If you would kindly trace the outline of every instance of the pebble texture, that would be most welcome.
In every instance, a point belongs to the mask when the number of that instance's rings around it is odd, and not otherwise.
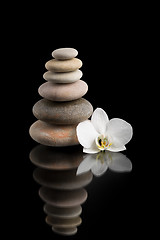
[[[88,90],[88,85],[84,82],[85,81],[79,80],[73,83],[64,84],[60,84],[49,82],[47,82],[41,85],[38,90],[39,94],[44,98],[53,101],[70,101],[75,100],[80,98],[86,94]]]
[[[57,49],[52,52],[52,56],[56,59],[61,60],[71,59],[77,56],[78,55],[78,51],[76,49],[72,48],[61,48]]]
[[[47,81],[50,81],[54,83],[70,83],[78,81],[82,76],[83,75],[81,70],[77,69],[79,70],[77,70],[70,72],[58,73],[50,71],[48,71],[43,74],[43,78]]]
[[[62,126],[50,124],[39,120],[37,121],[31,125],[29,132],[31,137],[37,142],[44,145],[51,146],[70,146],[79,144],[76,133],[76,126],[78,125],[60,125]]]
[[[54,59],[50,60],[45,64],[45,68],[50,71],[57,72],[66,72],[75,71],[77,69],[81,68],[82,64],[82,61],[80,59],[76,58],[72,58],[72,59],[61,61]]]
[[[79,143],[77,136],[76,130],[77,124],[86,120],[91,116],[93,112],[93,108],[90,102],[83,98],[82,97],[86,94],[88,90],[88,86],[81,78],[83,74],[81,70],[79,70],[82,66],[82,61],[77,58],[78,52],[75,48],[60,48],[53,51],[52,54],[53,59],[46,62],[45,66],[48,71],[43,74],[43,78],[47,81],[38,88],[38,93],[43,98],[34,104],[33,109],[33,115],[39,120],[32,124],[29,130],[30,135],[32,139],[39,143],[43,145],[50,146],[56,146],[61,147],[78,145]]]
[[[91,116],[93,112],[93,108],[91,104],[86,99],[82,98],[80,98],[80,99],[69,102],[61,102],[63,103],[58,102],[54,102],[49,100],[43,99],[39,100],[34,106],[33,109],[33,113],[36,118],[43,121],[49,122],[55,124],[77,124],[87,119]]]

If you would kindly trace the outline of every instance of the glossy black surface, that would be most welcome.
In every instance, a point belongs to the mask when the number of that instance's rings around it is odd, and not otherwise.
[[[71,207],[70,200],[73,201],[74,196],[73,192],[83,188],[88,196],[81,200],[74,200],[78,201],[75,205],[81,206],[81,212],[79,215],[81,222],[76,228],[71,229],[74,234],[68,237],[72,239],[81,239],[86,237],[89,238],[101,236],[111,236],[113,233],[116,237],[120,234],[127,238],[128,234],[128,230],[132,231],[133,224],[132,222],[136,212],[135,207],[139,202],[138,198],[139,192],[139,188],[134,186],[137,184],[136,175],[137,177],[135,161],[125,153],[132,163],[132,170],[128,172],[116,172],[109,169],[100,176],[98,177],[90,175],[87,181],[85,176],[84,179],[80,176],[76,176],[77,167],[73,164],[73,169],[63,170],[62,169],[56,170],[52,170],[37,168],[30,159],[31,153],[34,149],[42,146],[37,144],[36,143],[24,160],[26,168],[24,172],[21,176],[24,182],[21,197],[21,203],[19,204],[20,208],[18,211],[20,218],[25,215],[25,217],[23,221],[28,223],[28,230],[27,237],[31,233],[36,237],[37,235],[40,239],[47,238],[62,239],[65,237],[59,233],[59,228],[51,229],[53,228],[46,223],[46,217],[47,215],[44,211],[45,200],[41,198],[40,187],[45,185],[45,188],[53,189],[53,199],[54,201],[55,192],[59,188],[61,192],[65,197],[60,196],[60,201],[65,202]],[[67,150],[63,149],[63,154],[59,159],[59,161],[64,158],[65,152],[73,158],[76,149],[81,149],[80,155],[83,155],[81,146],[69,147]],[[20,209],[21,209],[24,204],[23,213]],[[59,205],[56,199],[56,207]],[[66,175],[66,180],[65,182],[64,175]],[[80,180],[73,181],[77,178]],[[69,192],[68,196],[65,191]],[[60,202],[60,207],[63,207]],[[128,154],[131,156],[130,151]],[[49,176],[47,173],[49,171]]]
[[[131,172],[119,173],[108,170],[100,177],[93,176],[92,182],[85,187],[87,193],[87,199],[82,205],[82,212],[80,215],[82,222],[77,228],[75,235],[71,236],[62,236],[54,232],[50,226],[45,222],[46,215],[43,210],[44,203],[40,198],[38,193],[40,186],[34,180],[32,175],[35,168],[29,157],[30,152],[37,144],[32,140],[28,134],[28,128],[35,120],[31,113],[32,106],[39,98],[37,91],[38,86],[44,82],[41,76],[44,69],[43,64],[50,57],[51,44],[47,55],[41,61],[37,67],[37,71],[40,71],[38,80],[31,83],[29,87],[32,96],[27,107],[28,116],[26,116],[24,153],[23,172],[20,177],[24,180],[23,193],[23,202],[25,206],[25,220],[23,220],[28,229],[26,233],[28,237],[33,236],[40,239],[63,239],[68,237],[70,239],[91,239],[96,237],[102,239],[118,237],[129,239],[131,235],[137,235],[141,228],[141,219],[144,215],[143,196],[142,192],[145,187],[140,176],[140,162],[137,144],[138,139],[137,136],[138,129],[136,124],[138,123],[135,109],[135,94],[130,90],[130,85],[128,82],[128,75],[131,70],[127,68],[128,74],[125,72],[126,76],[122,73],[122,69],[114,62],[110,62],[108,67],[110,76],[104,77],[104,72],[99,75],[99,71],[93,74],[94,68],[94,60],[95,56],[91,50],[86,51],[82,48],[79,48],[79,58],[83,60],[84,66],[82,70],[84,74],[84,79],[88,83],[89,89],[85,97],[91,102],[94,108],[101,107],[107,112],[109,118],[118,117],[128,121],[133,127],[133,139],[127,145],[127,150],[123,152],[132,162],[133,167]],[[105,70],[106,64],[101,65],[96,63]],[[119,75],[123,75],[123,80],[119,80]],[[22,229],[26,229],[22,223]],[[114,77],[110,74],[114,72]],[[19,218],[24,218],[24,214]],[[113,65],[117,67],[116,71]],[[132,82],[133,75],[130,79]],[[39,58],[37,55],[37,62]],[[54,48],[58,47],[57,44]],[[72,45],[76,48],[76,45]],[[36,73],[33,73],[36,77]]]
[[[159,45],[158,40],[158,16],[157,12],[159,9],[156,5],[140,3],[134,4],[120,2],[112,5],[100,2],[63,2],[59,1],[31,3],[9,2],[3,3],[2,10],[3,14],[1,24],[1,129],[1,214],[1,228],[4,233],[3,238],[28,239],[67,239],[54,233],[45,222],[44,204],[38,196],[39,186],[33,179],[34,166],[29,159],[29,153],[37,144],[30,138],[28,131],[31,124],[36,120],[32,113],[32,107],[41,98],[38,94],[38,88],[44,81],[42,77],[46,70],[44,65],[51,57],[51,52],[55,49],[61,47],[75,47],[79,52],[78,56],[82,61],[83,80],[87,82],[89,89],[84,98],[90,101],[94,108],[101,107],[107,112],[109,118],[118,117],[128,121],[133,127],[133,138],[124,153],[131,161],[133,165],[132,171],[128,173],[115,173],[107,170],[105,174],[98,178],[94,176],[91,183],[85,187],[89,196],[82,207],[82,223],[79,227],[77,234],[68,239],[136,239],[143,238],[157,239],[158,233],[155,237],[159,216],[159,161],[157,148],[158,126],[155,120],[158,119],[159,101],[159,87],[157,78],[159,67],[157,58]]]
[[[133,126],[133,139],[126,145],[127,150],[123,152],[132,162],[132,171],[123,173],[114,172],[109,169],[100,177],[93,176],[92,180],[88,185],[84,187],[88,194],[86,201],[82,204],[81,223],[76,234],[67,239],[90,239],[94,238],[103,239],[112,239],[117,238],[130,239],[144,234],[147,223],[151,221],[148,215],[152,185],[150,183],[152,176],[151,168],[147,167],[150,163],[145,152],[146,148],[150,143],[150,137],[144,137],[144,132],[149,129],[144,123],[149,114],[149,95],[146,101],[144,97],[146,84],[144,74],[148,70],[145,64],[148,46],[145,46],[146,37],[144,40],[142,28],[138,28],[139,23],[135,26],[129,23],[121,24],[117,26],[119,19],[117,19],[117,23],[111,30],[107,31],[107,19],[101,30],[101,20],[98,25],[90,25],[92,21],[87,23],[87,29],[83,30],[85,24],[79,26],[81,30],[80,34],[77,33],[77,28],[73,33],[73,26],[67,34],[67,28],[55,29],[56,34],[51,31],[52,27],[48,27],[48,22],[43,18],[41,22],[43,29],[36,28],[38,21],[33,18],[33,24],[27,24],[27,27],[23,33],[23,39],[25,43],[20,46],[21,53],[18,59],[21,76],[23,75],[19,82],[18,92],[20,95],[16,105],[17,111],[16,119],[17,127],[11,127],[16,133],[11,135],[11,143],[14,142],[15,136],[19,139],[15,143],[15,149],[12,153],[10,158],[15,170],[13,170],[9,181],[9,188],[13,180],[14,185],[13,192],[8,199],[16,198],[14,207],[15,211],[16,227],[13,228],[22,236],[19,232],[19,228],[28,238],[45,239],[62,239],[67,238],[53,232],[50,226],[46,224],[45,219],[46,215],[43,210],[44,203],[39,196],[39,190],[40,186],[33,178],[33,173],[36,168],[30,160],[29,155],[31,150],[38,145],[29,136],[28,131],[31,124],[36,120],[32,113],[32,106],[41,98],[38,94],[38,88],[44,81],[42,75],[46,71],[44,65],[51,57],[51,52],[55,49],[61,47],[75,47],[79,52],[78,57],[82,60],[83,64],[81,69],[83,73],[82,79],[87,82],[89,88],[87,93],[84,97],[92,103],[94,109],[101,107],[106,111],[110,119],[116,117],[124,119]],[[23,142],[17,131],[25,134],[22,136]],[[26,45],[29,46],[27,51],[23,52]],[[147,107],[147,114],[144,113]],[[23,103],[23,108],[19,106]]]
[[[121,153],[105,153],[92,155],[90,154],[84,154],[80,146],[69,148],[59,148],[45,147],[41,145],[37,145],[30,153],[30,159],[36,166],[40,163],[39,167],[34,170],[33,177],[36,182],[41,185],[39,191],[39,195],[43,202],[45,202],[43,209],[47,215],[45,219],[46,223],[52,226],[53,232],[63,236],[71,236],[77,234],[79,235],[79,229],[83,234],[83,215],[88,214],[85,219],[86,221],[89,214],[88,212],[87,201],[88,194],[86,190],[90,191],[89,185],[91,185],[93,178],[92,171],[95,176],[105,175],[106,165],[108,165],[108,169],[111,169],[115,172],[120,172],[120,174],[132,171],[132,163]],[[96,202],[91,203],[93,215],[93,219],[97,222],[98,217],[94,212],[97,208],[104,214],[106,207],[106,203],[103,202],[106,196],[108,181],[106,179],[106,187],[104,183],[100,185],[103,193],[99,193],[97,188],[95,185]],[[50,163],[52,162],[51,168],[47,168],[43,165],[42,169],[42,157],[44,162],[50,159]],[[89,164],[87,169],[83,167],[90,158],[94,165],[90,170]],[[77,152],[79,157],[81,160],[76,167],[72,159],[77,158]],[[68,161],[69,157],[71,161],[68,169],[66,169],[66,164],[64,164],[64,160]],[[102,212],[101,205],[98,203],[100,196],[101,196],[104,210]],[[81,212],[76,213],[74,208],[81,208]],[[113,207],[113,212],[117,210],[117,206]],[[86,209],[84,214],[83,213],[83,204]],[[94,196],[91,190],[89,197]],[[102,159],[102,157],[106,156],[107,161]],[[81,167],[81,172],[77,173],[79,168]],[[107,205],[110,204],[109,197]],[[87,224],[89,229],[90,223]],[[102,217],[101,221],[105,220]],[[80,149],[81,151],[74,151]],[[46,205],[48,209],[46,212]],[[95,159],[92,159],[94,155]],[[38,162],[39,158],[41,162]],[[109,154],[109,159],[107,158]],[[112,185],[112,183],[108,183]]]

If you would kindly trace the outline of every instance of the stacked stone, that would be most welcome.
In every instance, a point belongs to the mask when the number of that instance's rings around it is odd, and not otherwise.
[[[82,65],[82,61],[76,57],[78,54],[78,50],[71,48],[61,48],[53,51],[52,54],[53,59],[49,60],[45,65],[45,66],[48,71],[44,73],[43,77],[47,82],[41,85],[38,90],[39,93],[43,98],[36,103],[33,108],[33,112],[34,116],[38,119],[30,128],[30,134],[33,139],[38,142],[44,145],[53,146],[68,146],[75,145],[79,144],[76,133],[76,128],[78,123],[88,119],[92,115],[93,109],[92,105],[86,99],[82,98],[88,90],[88,85],[81,79],[82,75],[82,71],[78,69],[80,69]]]

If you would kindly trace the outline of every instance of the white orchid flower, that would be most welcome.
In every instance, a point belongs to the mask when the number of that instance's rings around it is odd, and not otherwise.
[[[114,118],[110,120],[109,120],[107,115],[105,111],[101,108],[97,108],[93,113],[91,119],[92,120],[86,120],[82,122],[79,123],[76,130],[77,131],[77,135],[79,142],[84,148],[83,147],[83,152],[88,153],[96,153],[100,151],[106,150],[114,152],[118,152],[126,149],[125,144],[126,144],[131,140],[133,132],[132,127],[130,124],[123,120],[118,118]]]
[[[83,161],[80,164],[77,170],[76,174],[78,175],[91,170],[94,175],[96,176],[100,176],[105,173],[107,169],[118,172],[130,172],[132,169],[132,164],[130,160],[123,154],[118,152],[114,152],[104,151],[96,154],[86,154]]]

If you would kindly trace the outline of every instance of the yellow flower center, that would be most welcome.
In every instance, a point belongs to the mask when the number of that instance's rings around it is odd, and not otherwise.
[[[112,144],[113,143],[109,143],[108,138],[103,136],[104,135],[101,135],[97,137],[96,140],[96,144],[98,148],[99,149],[103,151],[103,150],[107,150]]]

